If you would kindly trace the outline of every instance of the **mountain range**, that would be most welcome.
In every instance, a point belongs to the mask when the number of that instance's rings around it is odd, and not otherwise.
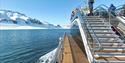
[[[1,25],[5,24],[3,25],[8,24],[6,25],[7,27],[9,23],[10,24],[12,25],[13,23],[13,25],[24,26],[29,26],[38,27],[52,29],[52,28],[57,29],[62,27],[59,25],[56,26],[47,22],[38,20],[38,19],[33,18],[26,16],[26,15],[16,11],[6,10],[0,10],[0,25]]]

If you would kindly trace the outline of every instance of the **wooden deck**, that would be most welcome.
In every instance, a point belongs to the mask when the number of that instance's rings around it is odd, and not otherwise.
[[[63,56],[62,63],[88,63],[88,61],[85,54],[82,50],[77,42],[70,36],[65,36],[64,41],[64,49],[63,54],[62,58]],[[84,46],[83,45],[83,47],[84,47]]]
[[[73,59],[71,49],[69,41],[69,38],[66,36],[65,35],[64,42],[64,46],[63,59],[63,63],[73,63]]]

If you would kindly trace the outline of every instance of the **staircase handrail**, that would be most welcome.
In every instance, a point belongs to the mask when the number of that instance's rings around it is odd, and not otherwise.
[[[92,35],[93,33],[96,40],[99,45],[99,49],[103,48],[100,46],[102,46],[101,43],[97,37],[96,32],[95,34],[94,30],[92,30]],[[90,29],[92,29],[92,26],[90,24]],[[88,25],[86,24],[85,22],[86,26]],[[86,20],[87,20],[87,19],[86,18]],[[88,28],[87,27],[87,29],[88,29]],[[89,32],[90,34],[90,31]]]
[[[123,5],[120,5],[116,7],[115,13],[118,17],[119,15],[119,10],[121,12],[123,8]],[[103,4],[101,4],[95,8],[94,10],[95,12],[98,8],[102,8],[105,9],[108,13],[108,9],[109,7]]]
[[[83,19],[81,19],[83,14],[81,14],[81,11],[78,10],[76,15],[75,15],[75,17],[74,16],[72,20],[75,20],[76,18],[79,18],[80,19],[80,21],[85,21]],[[96,36],[95,32],[92,30],[92,32],[94,34],[94,36],[96,39],[97,42],[98,42],[99,45],[99,49],[101,49],[101,44],[98,38],[97,38],[97,36]],[[94,53],[94,50],[93,49],[91,49],[91,47],[89,45],[91,44],[87,41],[89,48],[91,52],[91,54]],[[96,61],[95,58],[92,55],[93,59],[91,59],[91,62],[94,62]],[[91,35],[89,31],[88,28],[87,28],[87,34],[91,36]],[[85,23],[86,28],[87,27],[87,24]],[[85,33],[86,37],[88,38],[87,35]],[[93,40],[93,38],[91,37],[91,40]],[[85,29],[85,28],[82,28],[82,29]],[[86,17],[86,16],[83,16]],[[70,21],[73,22],[73,21]],[[84,30],[85,31],[85,30]],[[88,40],[88,39],[87,40]]]
[[[108,12],[108,9],[107,11],[109,18],[108,17],[109,21],[109,25],[111,22],[111,16],[113,18],[117,16],[115,16],[110,12]],[[122,5],[115,7],[117,8],[115,14],[118,16],[118,15],[117,11],[123,9],[121,6],[124,6]],[[104,8],[100,6],[103,6],[107,8],[107,9],[109,8],[105,5],[101,4],[101,5],[94,9],[95,10],[97,10],[97,8],[103,8],[104,10]],[[116,29],[116,31],[118,31],[118,32],[121,36],[124,41],[125,41],[125,38],[119,30]],[[119,16],[119,17],[123,17],[121,16]],[[105,10],[106,10],[106,9],[105,8]],[[124,20],[125,20],[125,19],[124,18]]]
[[[117,16],[123,16],[121,15],[122,13],[123,11],[124,13],[123,9],[124,11],[123,6],[124,5],[120,5],[115,8],[117,8],[116,11]]]
[[[101,7],[103,8],[104,6],[107,10],[108,8],[109,7],[103,4],[101,4],[94,9],[95,10]]]
[[[85,40],[86,38],[84,46],[86,51],[87,57],[90,63],[93,62],[93,57],[91,51],[91,50],[88,44],[87,35],[85,33],[84,36],[85,38],[86,36]],[[72,22],[74,22],[77,17],[79,20],[80,21],[77,20],[78,25],[80,30],[81,30],[80,27],[82,28],[82,32],[86,33],[85,28],[84,31],[81,23],[81,21],[84,21],[80,10],[77,10],[75,15],[71,21]],[[85,44],[86,44],[86,45],[85,46]]]

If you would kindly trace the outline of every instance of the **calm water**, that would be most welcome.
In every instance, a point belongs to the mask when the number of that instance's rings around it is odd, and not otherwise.
[[[50,29],[48,30],[0,30],[0,63],[35,63],[35,61],[37,61],[39,57],[40,57],[45,54],[51,51],[55,48],[57,47],[59,41],[58,38],[62,36],[63,36],[64,32],[70,33],[69,32],[71,31],[69,30],[64,30],[62,29],[58,30],[56,29],[52,30],[54,29]]]

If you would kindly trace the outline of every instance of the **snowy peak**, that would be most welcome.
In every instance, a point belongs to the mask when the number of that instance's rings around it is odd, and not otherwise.
[[[36,19],[34,19],[25,15],[25,14],[20,13],[15,11],[5,10],[0,10],[0,25],[1,23],[8,24],[12,24],[16,25],[14,24],[21,26],[33,26],[38,27],[51,28],[60,28],[56,26],[54,26],[54,25],[44,21],[45,22],[42,22]]]
[[[30,18],[28,17],[24,14],[21,13],[8,10],[0,10],[0,16],[1,14],[0,18],[3,19],[13,19],[11,20],[21,19],[26,21],[26,20]]]

